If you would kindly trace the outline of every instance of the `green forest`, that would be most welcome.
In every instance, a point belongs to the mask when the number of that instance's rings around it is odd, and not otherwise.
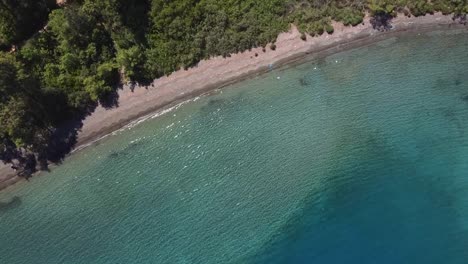
[[[119,85],[129,82],[143,84],[179,69],[195,66],[200,60],[219,55],[225,56],[255,47],[264,47],[275,40],[279,33],[288,30],[290,23],[295,24],[301,32],[315,36],[325,32],[333,33],[332,20],[339,21],[352,27],[361,23],[366,12],[372,15],[378,29],[384,29],[388,20],[400,13],[417,16],[438,12],[465,19],[468,11],[468,0],[245,0],[69,0],[62,6],[58,6],[55,0],[0,0],[0,159],[7,163],[15,160],[15,165],[25,177],[37,168],[46,169],[48,162],[59,162],[75,143],[80,121],[100,103],[107,107],[115,106],[114,96]]]

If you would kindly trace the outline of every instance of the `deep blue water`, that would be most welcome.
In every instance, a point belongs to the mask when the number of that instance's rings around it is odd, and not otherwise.
[[[183,105],[166,114],[119,132],[74,155],[53,171],[0,193],[0,263],[377,263],[429,263],[468,264],[468,34],[448,33],[403,36],[268,73]]]

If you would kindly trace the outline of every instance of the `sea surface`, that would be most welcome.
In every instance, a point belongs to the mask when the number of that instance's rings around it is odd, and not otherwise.
[[[160,116],[121,131],[70,157],[59,167],[0,193],[0,264],[39,263],[114,263],[378,263],[468,264],[468,34],[446,33],[415,34],[388,39],[372,45],[311,60],[302,64],[278,69],[223,89],[175,108]]]

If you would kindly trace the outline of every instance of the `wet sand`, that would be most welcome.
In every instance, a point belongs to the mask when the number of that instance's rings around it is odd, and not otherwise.
[[[347,27],[339,23],[334,23],[335,32],[330,35],[326,33],[318,37],[312,37],[308,36],[306,41],[301,40],[299,31],[292,25],[290,30],[279,35],[276,42],[276,49],[272,50],[268,45],[264,53],[261,47],[233,55],[227,58],[217,57],[201,61],[196,67],[186,70],[179,70],[170,75],[155,80],[147,87],[124,85],[123,89],[119,90],[118,107],[110,109],[106,109],[100,106],[89,116],[83,122],[83,126],[78,134],[77,150],[108,134],[113,132],[146,115],[208,92],[281,66],[362,46],[404,33],[416,34],[429,31],[453,28],[467,28],[453,21],[451,16],[445,16],[441,14],[436,14],[417,18],[413,17],[410,18],[400,15],[392,21],[393,29],[386,32],[381,32],[374,30],[366,17],[363,24],[353,27]],[[19,181],[14,172],[6,165],[0,164],[0,189]]]

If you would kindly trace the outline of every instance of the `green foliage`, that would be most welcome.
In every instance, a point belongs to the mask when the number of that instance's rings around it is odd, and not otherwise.
[[[7,138],[15,143],[19,147],[26,147],[33,144],[40,133],[46,126],[46,121],[40,117],[41,110],[37,103],[37,91],[34,86],[29,86],[29,77],[22,69],[22,65],[17,61],[13,55],[4,53],[0,53],[0,139]]]
[[[322,35],[325,31],[330,34],[334,32],[331,22],[333,20],[341,22],[345,25],[349,25],[354,26],[362,23],[364,17],[365,5],[360,1],[352,1],[348,2],[338,1],[330,1],[309,0],[305,1],[296,1],[291,8],[291,15],[289,16],[290,22],[298,26],[299,30],[302,32],[306,32],[312,35]]]
[[[142,79],[138,76],[144,76],[145,69],[143,67],[145,60],[145,54],[143,50],[140,46],[135,45],[127,49],[121,49],[117,51],[116,60],[120,66],[126,77],[126,81],[135,80]]]
[[[432,3],[431,2],[421,1],[410,1],[412,2],[408,2],[407,6],[408,6],[411,12],[414,16],[421,16],[431,12],[431,15],[434,11],[434,7]]]
[[[340,21],[345,25],[350,26],[348,25],[355,26],[363,22],[364,14],[361,10],[357,10],[350,7],[344,7],[346,8],[336,9],[334,15],[333,13],[333,18],[338,21]]]
[[[448,14],[453,13],[457,15],[463,14],[467,14],[468,12],[468,1],[466,0],[434,0],[432,1],[431,1],[434,11],[439,11],[445,14]]]
[[[43,26],[46,21],[48,13],[51,9],[55,8],[55,2],[47,0],[0,0],[0,48],[6,49],[10,47],[11,45],[16,44],[28,38]]]
[[[0,8],[0,46],[2,46],[7,47],[11,45],[16,37],[16,23],[14,15],[9,10],[5,8]]]
[[[370,13],[372,16],[388,14],[392,16],[396,16],[396,7],[395,2],[397,1],[387,0],[371,0],[368,6]]]
[[[56,47],[54,51],[47,54],[46,58],[41,63],[44,72],[36,72],[42,81],[42,85],[48,90],[57,90],[65,92],[69,98],[68,105],[77,108],[83,108],[92,101],[96,100],[112,90],[112,86],[117,84],[118,67],[115,61],[115,48],[112,33],[109,29],[114,27],[117,23],[103,20],[104,13],[96,12],[96,8],[105,8],[93,5],[89,5],[85,3],[82,7],[72,6],[53,11],[50,15],[50,19],[46,33],[48,40],[30,43],[29,49],[44,51],[48,49],[48,43],[55,43]]]
[[[147,36],[149,48],[147,55],[148,59],[147,67],[154,77],[170,73],[180,68],[186,68],[192,66],[202,59],[220,55],[226,56],[230,53],[239,52],[257,46],[263,46],[270,42],[274,41],[279,33],[287,28],[287,23],[284,17],[286,11],[284,1],[277,0],[265,1],[248,0],[244,1],[230,0],[225,1],[207,0],[198,1],[194,0],[166,1],[162,0],[152,0],[151,10],[149,14],[150,20],[150,31]]]
[[[329,34],[333,34],[334,30],[333,26],[328,24],[328,25],[325,26],[325,31]]]
[[[313,8],[308,5],[304,5],[300,7],[295,7],[294,11],[290,18],[290,22],[298,26],[298,29],[302,32],[308,33],[313,36],[323,34],[325,30],[325,27],[331,27],[331,20],[329,16],[327,8]]]
[[[331,21],[339,21],[346,25],[353,26],[361,23],[367,11],[377,23],[385,26],[398,12],[407,11],[416,16],[439,11],[461,17],[468,12],[468,0],[287,0],[223,0],[68,0],[67,5],[58,9],[54,0],[0,0],[0,50],[10,51],[13,45],[20,47],[13,53],[0,52],[0,158],[5,159],[6,149],[17,148],[43,154],[48,145],[54,146],[50,141],[57,128],[70,119],[80,119],[99,101],[114,93],[117,85],[122,82],[146,82],[179,69],[194,66],[201,60],[216,56],[226,56],[255,47],[265,47],[271,42],[270,48],[274,50],[276,38],[280,32],[287,30],[291,23],[296,25],[301,32],[301,38],[306,40],[306,32],[312,36],[335,32]]]
[[[1,136],[10,138],[16,145],[16,146],[25,147],[33,141],[34,131],[34,126],[29,125],[34,122],[28,114],[28,108],[27,104],[23,98],[19,97],[13,97],[1,106],[0,111],[1,128],[0,132]]]

